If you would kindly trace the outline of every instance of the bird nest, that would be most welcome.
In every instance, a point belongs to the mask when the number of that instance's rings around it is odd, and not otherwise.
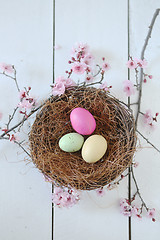
[[[123,171],[132,163],[132,159],[136,148],[136,139],[134,121],[131,110],[126,105],[102,90],[91,87],[86,87],[76,87],[66,90],[65,94],[60,96],[52,97],[46,101],[40,112],[37,115],[29,136],[30,144],[30,149],[33,162],[36,166],[43,174],[57,185],[69,187],[68,186],[83,190],[92,190],[106,185],[122,174]],[[87,109],[94,117],[96,121],[96,127],[94,134],[102,135],[108,141],[108,148],[103,158],[95,163],[88,163],[83,160],[81,156],[81,151],[70,153],[62,151],[59,147],[58,143],[60,138],[64,135],[68,133],[74,132],[70,122],[70,112],[77,107],[81,107]],[[85,136],[86,139],[89,136]]]

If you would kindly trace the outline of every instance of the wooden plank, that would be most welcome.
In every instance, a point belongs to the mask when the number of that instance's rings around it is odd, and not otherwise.
[[[135,170],[135,174],[138,181],[139,187],[144,200],[149,208],[155,208],[157,213],[155,224],[149,219],[144,217],[141,221],[133,218],[132,223],[132,240],[139,240],[144,239],[149,240],[153,238],[153,234],[155,240],[158,240],[160,232],[159,225],[159,214],[160,210],[159,205],[160,200],[159,179],[160,162],[159,161],[159,153],[153,149],[139,136],[141,143],[140,148],[136,155],[136,160],[140,163],[139,167]],[[159,70],[160,50],[159,48],[160,44],[160,16],[158,16],[153,30],[151,39],[149,41],[146,52],[145,57],[148,62],[148,68],[146,69],[146,73],[154,75],[152,80],[148,80],[146,84],[144,84],[143,89],[142,106],[141,111],[144,112],[148,109],[151,109],[153,113],[159,112],[159,104],[160,98],[159,94],[160,88],[160,74]],[[150,0],[137,1],[130,0],[130,30],[131,28],[130,36],[131,56],[139,58],[141,53],[142,48],[145,39],[147,35],[148,28],[156,8],[159,8],[159,1],[157,0],[152,1]],[[156,125],[156,129],[153,131],[144,126],[142,117],[140,118],[139,125],[139,130],[156,146],[160,148],[160,130],[159,121]],[[140,204],[137,200],[135,204]],[[134,184],[133,186],[133,193],[134,191]]]
[[[14,64],[17,70],[17,77],[19,81],[20,88],[32,86],[32,94],[42,99],[49,96],[50,88],[52,81],[52,5],[52,1],[48,0],[44,2],[39,0],[31,1],[32,0],[24,1],[17,0],[13,1],[8,0],[1,2],[0,13],[0,62],[2,62]],[[6,240],[19,239],[27,240],[32,239],[47,240],[51,239],[51,185],[45,182],[43,177],[35,167],[31,163],[28,165],[23,161],[25,156],[17,146],[8,142],[1,141],[0,150],[0,159],[1,163],[0,174],[0,187],[1,191],[0,198],[0,239]],[[8,115],[17,104],[19,100],[14,81],[10,79],[0,76],[1,91],[0,100],[0,112],[3,112],[3,117],[0,123],[5,127],[3,123],[7,122]],[[20,137],[26,138],[25,127]],[[33,119],[28,122],[34,122]]]
[[[128,56],[127,27],[127,1],[116,1],[114,0],[109,2],[104,0],[94,1],[89,0],[87,1],[83,0],[79,3],[72,0],[67,1],[63,0],[56,1],[56,44],[61,46],[61,49],[56,51],[56,78],[60,75],[64,75],[68,67],[67,61],[70,55],[71,47],[77,42],[86,42],[90,45],[99,62],[100,62],[103,55],[109,63],[110,62],[112,68],[106,75],[105,81],[106,79],[109,84],[113,86],[113,94],[124,100],[127,100],[122,90],[122,83],[127,77],[127,71],[126,64]],[[55,209],[55,240],[78,239],[76,240],[83,239],[85,240],[90,239],[113,239],[121,239],[128,240],[128,219],[121,215],[117,206],[118,201],[120,197],[127,197],[127,181],[124,180],[121,186],[115,190],[107,192],[105,197],[102,199],[97,197],[94,192],[83,193],[81,202],[76,206],[70,209]]]

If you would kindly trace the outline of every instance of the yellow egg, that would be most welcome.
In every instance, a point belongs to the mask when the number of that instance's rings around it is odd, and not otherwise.
[[[82,157],[86,162],[90,163],[94,163],[101,159],[104,155],[107,149],[107,142],[106,140],[103,136],[99,135],[93,135],[89,137],[88,137],[84,144],[82,148]]]

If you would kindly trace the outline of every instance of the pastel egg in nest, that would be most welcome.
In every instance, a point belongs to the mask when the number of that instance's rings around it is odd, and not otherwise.
[[[56,185],[69,186],[77,189],[86,190],[93,190],[105,186],[118,177],[132,163],[132,159],[136,149],[136,139],[134,120],[131,110],[124,104],[103,90],[90,87],[86,87],[74,87],[67,90],[64,95],[49,98],[36,116],[36,118],[31,130],[29,138],[30,144],[30,150],[33,162],[40,171]],[[93,115],[96,121],[96,128],[93,134],[102,135],[107,141],[107,150],[104,156],[98,161],[94,163],[88,163],[84,161],[81,154],[81,150],[71,153],[65,152],[61,150],[58,143],[61,137],[74,131],[71,125],[70,118],[70,114],[73,109],[79,107],[84,108],[87,110]],[[88,136],[84,136],[86,140]]]

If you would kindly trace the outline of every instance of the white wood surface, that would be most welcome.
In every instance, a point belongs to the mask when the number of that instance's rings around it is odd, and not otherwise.
[[[138,168],[135,171],[136,175],[142,195],[149,207],[154,207],[157,213],[156,218],[157,221],[154,224],[149,218],[145,218],[141,221],[137,221],[137,219],[132,219],[132,236],[133,240],[138,240],[145,239],[149,240],[152,239],[159,240],[160,230],[159,226],[160,222],[160,190],[159,186],[160,176],[160,154],[153,150],[142,138],[138,138],[141,140],[141,145],[142,149],[137,152],[136,157],[137,161],[140,163]],[[160,88],[160,70],[159,66],[160,58],[160,16],[158,16],[153,30],[151,39],[149,41],[145,56],[148,62],[148,67],[146,70],[147,73],[153,75],[153,79],[146,84],[143,89],[142,106],[142,110],[144,113],[146,109],[151,109],[153,113],[160,112],[160,94],[159,96]],[[154,13],[157,8],[160,8],[160,2],[156,0],[152,0],[148,1],[147,0],[139,1],[131,1],[130,8],[130,25],[131,55],[136,57],[140,57],[141,50],[148,31],[148,28]],[[139,128],[144,135],[156,146],[160,149],[160,118],[158,118],[158,122],[154,131],[150,131],[144,127],[140,122]]]
[[[127,34],[127,1],[111,1],[99,0],[101,1],[82,0],[78,6],[74,0],[64,1],[66,0],[60,0],[56,2],[56,43],[62,47],[62,48],[56,51],[56,60],[55,62],[56,76],[62,75],[68,67],[67,59],[71,52],[71,47],[77,42],[85,42],[89,44],[98,61],[104,56],[111,66],[111,70],[107,72],[105,79],[109,84],[113,86],[113,92],[123,99],[127,100],[121,88],[123,81],[127,79],[127,72],[126,63],[128,55]],[[107,193],[103,199],[97,197],[95,193],[89,192],[82,195],[82,200],[78,205],[71,209],[55,209],[55,240],[80,239],[86,240],[91,239],[95,240],[99,239],[103,240],[108,239],[116,240],[119,239],[128,240],[128,219],[120,215],[117,205],[119,197],[127,196],[127,183],[125,180],[120,187],[120,188]],[[63,11],[63,17],[61,14]]]
[[[55,76],[64,75],[69,66],[67,62],[72,46],[77,42],[85,42],[89,44],[99,62],[103,55],[111,65],[111,69],[106,75],[105,79],[113,88],[112,93],[121,99],[128,101],[122,90],[122,82],[128,78],[126,64],[128,56],[127,5],[127,0],[115,1],[101,0],[97,1],[91,0],[83,0],[79,1],[71,0],[56,0],[56,44],[62,47],[55,52]],[[52,80],[52,56],[53,0],[42,1],[38,0],[32,1],[6,0],[1,2],[0,13],[0,62],[4,62],[14,64],[17,70],[17,76],[21,87],[32,85],[32,93],[40,98],[47,98]],[[1,191],[0,198],[0,239],[5,240],[31,240],[35,239],[42,240],[51,240],[51,185],[45,182],[43,177],[32,164],[27,165],[23,160],[25,155],[13,144],[0,142],[0,187]],[[79,204],[70,209],[61,209],[55,208],[54,225],[54,240],[81,240],[96,239],[128,240],[128,219],[120,214],[117,204],[120,197],[127,197],[127,178],[117,188],[107,192],[103,198],[97,197],[95,192],[86,192],[82,194],[82,199]],[[142,149],[136,153],[136,159],[140,164],[135,172],[142,195],[149,207],[155,207],[157,211],[157,220],[154,224],[148,217],[142,220],[132,219],[132,240],[159,240],[160,230],[159,226],[160,220],[160,192],[159,188],[160,170],[160,155],[141,139]],[[160,60],[160,15],[156,22],[146,53],[146,57],[149,64],[147,72],[152,74],[154,78],[144,86],[142,110],[151,108],[153,112],[160,112],[159,102],[160,80],[159,64]],[[160,7],[159,0],[130,0],[130,52],[133,57],[139,57],[147,32],[150,21],[156,8]],[[1,91],[0,98],[0,112],[4,112],[2,122],[7,122],[8,115],[17,103],[18,98],[14,84],[11,80],[0,76]],[[140,130],[160,149],[160,122],[154,132],[150,132],[140,124]],[[22,136],[25,136],[25,128]],[[135,189],[133,184],[133,194]]]
[[[50,90],[50,85],[52,81],[52,1],[47,0],[43,1],[37,0],[33,1],[8,0],[1,1],[0,12],[0,62],[4,62],[14,64],[17,70],[17,77],[19,81],[20,88],[31,86],[33,95],[42,97],[46,96]],[[20,240],[37,239],[42,240],[51,238],[51,186],[45,182],[42,176],[32,164],[27,165],[23,160],[25,155],[13,144],[1,141],[0,144],[0,229],[0,240]],[[1,91],[0,98],[0,111],[3,112],[3,118],[1,122],[7,122],[8,114],[12,112],[13,108],[17,105],[19,98],[15,87],[15,83],[10,79],[0,76],[0,87]],[[19,153],[17,156],[17,149]]]

